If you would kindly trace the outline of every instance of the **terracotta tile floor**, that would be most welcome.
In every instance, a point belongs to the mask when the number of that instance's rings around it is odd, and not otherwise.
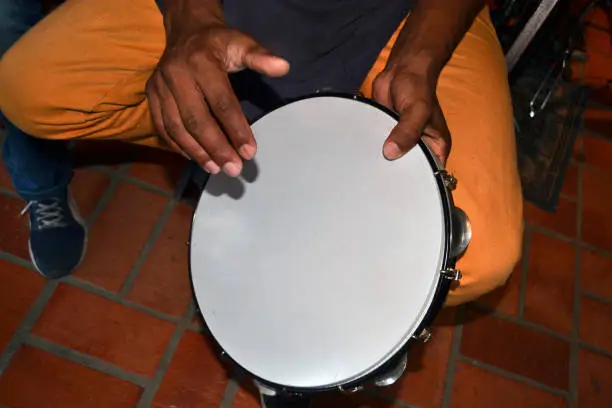
[[[74,276],[59,282],[47,282],[34,272],[27,258],[27,227],[19,212],[22,204],[12,189],[5,169],[0,167],[0,397],[0,408],[106,408],[110,407],[199,408],[215,407],[254,408],[259,406],[247,381],[230,378],[205,339],[192,302],[186,262],[191,207],[172,199],[172,191],[184,162],[174,156],[114,144],[78,145],[76,150],[79,163],[105,156],[98,166],[77,169],[73,185],[76,197],[91,229],[87,259]],[[602,75],[610,81],[612,65],[603,65],[612,55],[608,38],[596,24],[587,34],[597,56],[580,68],[583,80],[596,88],[584,120],[584,129],[577,141],[557,212],[550,215],[527,203],[524,258],[505,287],[466,307],[445,310],[436,322],[434,340],[412,351],[408,371],[399,384],[376,393],[349,397],[329,396],[316,403],[318,407],[525,408],[535,407],[601,408],[612,405],[612,214],[609,203],[612,192],[612,92]],[[136,158],[138,163],[123,165],[122,158]],[[111,161],[101,152],[113,152]],[[608,21],[596,14],[597,22]]]

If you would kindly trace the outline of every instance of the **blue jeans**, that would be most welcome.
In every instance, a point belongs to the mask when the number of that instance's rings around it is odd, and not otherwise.
[[[0,115],[0,120],[3,120],[6,128],[6,136],[2,151],[2,157],[9,171],[13,185],[22,198],[27,201],[40,200],[57,196],[62,193],[67,186],[72,176],[72,168],[66,143],[62,141],[52,141],[36,139],[23,132]],[[40,0],[0,0],[0,57],[25,33],[43,17]]]

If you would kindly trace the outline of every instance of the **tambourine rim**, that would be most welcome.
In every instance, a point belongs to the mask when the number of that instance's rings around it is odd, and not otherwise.
[[[395,360],[409,349],[418,340],[411,337],[389,358],[370,372],[358,378],[339,385],[314,387],[293,387],[271,382],[259,377],[248,370],[227,354],[210,329],[200,310],[193,280],[192,261],[191,253],[193,232],[196,215],[205,192],[205,186],[202,194],[198,197],[190,226],[188,252],[188,261],[189,279],[193,294],[195,305],[208,336],[223,357],[242,373],[247,375],[258,382],[273,389],[278,392],[293,394],[311,394],[341,389],[346,390],[356,387],[377,377],[386,366],[392,365]],[[418,141],[418,145],[425,156],[431,168],[435,178],[442,203],[445,230],[449,232],[444,237],[444,248],[441,269],[454,268],[456,260],[450,257],[452,237],[452,209],[454,205],[452,194],[446,187],[439,172],[443,170],[435,157],[422,139]],[[331,97],[335,98],[348,99],[367,104],[387,114],[395,120],[399,122],[399,115],[390,109],[372,100],[359,95],[336,92],[320,92],[292,99],[281,105],[274,108],[259,116],[251,122],[251,126],[264,117],[290,104],[310,99]],[[451,281],[445,278],[440,273],[430,306],[416,330],[415,333],[419,333],[430,325],[443,307],[445,301],[451,286]]]

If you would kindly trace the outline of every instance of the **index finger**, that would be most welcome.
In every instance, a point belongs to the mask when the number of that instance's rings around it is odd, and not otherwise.
[[[204,97],[209,108],[223,129],[229,140],[234,148],[243,159],[248,160],[252,159],[256,152],[256,142],[250,127],[232,87],[226,72],[220,68],[207,63],[206,65],[201,65],[194,77],[197,84]]]

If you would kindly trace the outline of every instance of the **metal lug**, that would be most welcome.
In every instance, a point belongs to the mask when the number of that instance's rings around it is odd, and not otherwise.
[[[449,269],[442,270],[441,273],[444,278],[454,281],[458,281],[461,280],[462,276],[461,271],[457,269],[451,268],[447,268]]]
[[[453,175],[449,173],[445,170],[440,170],[438,173],[441,177],[444,185],[448,190],[453,191],[456,189],[458,181]]]
[[[433,335],[433,334],[432,330],[428,328],[424,328],[421,332],[420,334],[412,336],[416,339],[424,343],[426,343],[432,339]]]

